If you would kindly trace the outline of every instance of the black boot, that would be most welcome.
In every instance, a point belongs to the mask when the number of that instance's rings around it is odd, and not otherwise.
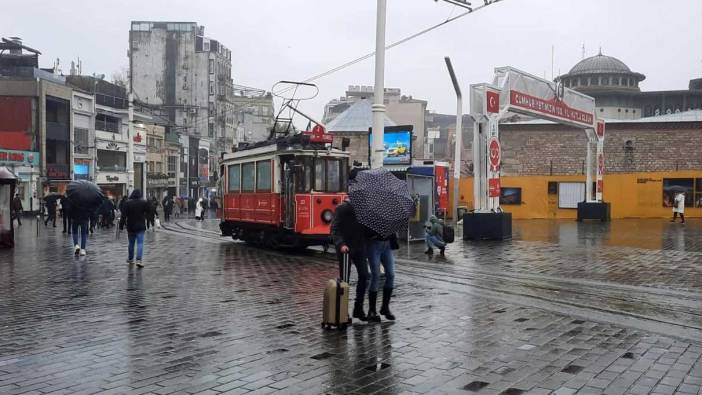
[[[395,316],[394,316],[389,309],[389,305],[392,294],[393,288],[384,288],[383,293],[382,305],[379,313],[386,317],[386,319],[393,321],[395,320]]]
[[[426,249],[424,253],[428,255],[433,255],[433,249],[429,248],[427,249]]]
[[[357,318],[362,321],[368,321],[368,317],[366,315],[363,310],[363,299],[356,299],[353,310],[352,316],[353,318]]]
[[[367,320],[370,322],[379,322],[381,321],[380,317],[377,313],[376,311],[377,291],[373,292],[369,292],[369,311],[367,316]]]

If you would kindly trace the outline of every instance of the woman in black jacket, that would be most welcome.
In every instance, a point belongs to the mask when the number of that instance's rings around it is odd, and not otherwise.
[[[142,259],[143,251],[144,233],[146,229],[146,218],[151,210],[149,202],[142,199],[142,195],[140,189],[135,189],[131,194],[128,201],[124,203],[119,224],[119,229],[123,230],[126,223],[128,235],[129,245],[129,250],[127,262],[130,265],[134,263],[134,245],[137,244],[136,264],[139,269],[143,267]]]

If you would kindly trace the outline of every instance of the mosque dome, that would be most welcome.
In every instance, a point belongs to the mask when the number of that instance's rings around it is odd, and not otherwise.
[[[596,55],[582,60],[572,67],[569,72],[556,78],[556,81],[561,81],[567,87],[572,88],[585,93],[589,93],[609,91],[640,91],[639,87],[639,83],[645,79],[644,75],[633,71],[623,62],[615,57],[604,55],[601,52]]]

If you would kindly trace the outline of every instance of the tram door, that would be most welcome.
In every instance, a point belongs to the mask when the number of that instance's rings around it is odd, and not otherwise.
[[[285,212],[284,227],[288,229],[294,229],[295,223],[295,208],[296,172],[294,168],[296,162],[291,158],[284,162],[283,175],[283,199]]]

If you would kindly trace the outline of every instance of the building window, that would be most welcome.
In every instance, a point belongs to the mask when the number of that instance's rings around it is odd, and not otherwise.
[[[209,59],[209,74],[214,74],[214,67],[215,69],[214,63],[214,59]]]
[[[168,156],[168,169],[169,177],[171,178],[175,178],[177,169],[177,160],[178,160],[177,156]]]
[[[119,171],[121,172],[126,171],[126,152],[113,151],[105,150],[97,150],[97,169],[100,171]]]
[[[558,184],[559,208],[568,208],[570,209],[577,208],[577,203],[585,201],[585,183],[579,182],[562,182]]]
[[[702,198],[702,196],[693,196],[694,186],[694,178],[663,178],[663,207],[673,207],[675,196],[682,191],[685,195],[685,207],[692,207],[693,203],[699,198]],[[702,179],[697,179],[699,183]]]
[[[80,128],[74,128],[74,153],[78,154],[87,155],[89,152],[89,133],[88,129]]]
[[[97,130],[109,132],[114,133],[120,133],[120,118],[114,117],[100,113],[96,115],[95,122],[95,129]]]
[[[522,188],[510,187],[502,187],[500,190],[500,197],[499,201],[501,205],[520,205],[522,201],[521,196]]]
[[[210,95],[214,95],[215,89],[214,85],[214,81],[209,81],[209,93]]]

